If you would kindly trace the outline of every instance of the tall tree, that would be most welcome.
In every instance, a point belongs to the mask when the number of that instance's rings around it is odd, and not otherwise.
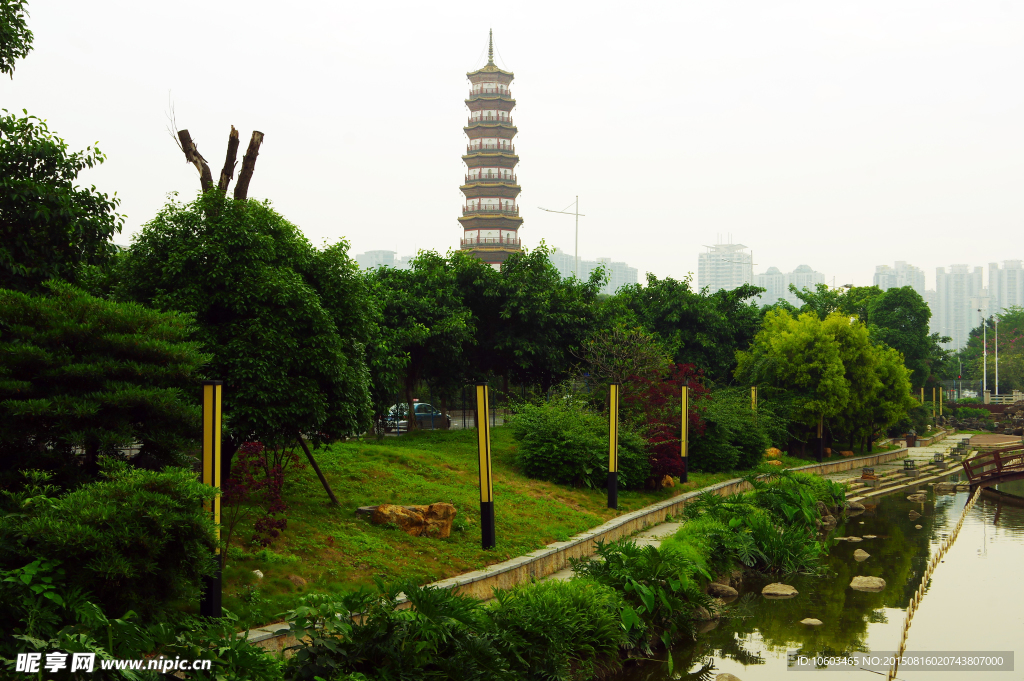
[[[82,152],[69,152],[66,142],[50,132],[45,122],[33,116],[20,117],[0,109],[0,266],[0,288],[41,292],[43,282],[54,278],[75,282],[83,265],[101,265],[117,251],[110,238],[121,230],[125,218],[115,213],[120,200],[91,188],[81,188],[75,184],[79,173],[102,163],[106,158],[98,148],[90,147]]]
[[[314,248],[295,226],[262,201],[227,199],[222,192],[211,190],[187,206],[173,201],[142,229],[119,264],[116,296],[162,309],[194,313],[197,325],[196,338],[212,356],[206,375],[225,381],[224,399],[228,441],[225,450],[229,458],[242,442],[259,440],[269,447],[293,446],[300,433],[318,445],[352,433],[364,432],[370,425],[369,379],[365,362],[366,345],[372,326],[366,315],[375,307],[367,301],[367,290],[344,242],[321,250]]]
[[[924,387],[932,377],[934,363],[942,361],[942,356],[936,356],[935,344],[929,332],[931,310],[920,295],[908,286],[888,290],[873,298],[868,307],[868,320],[873,328],[873,337],[902,353],[906,365],[912,372],[912,384],[916,387]]]

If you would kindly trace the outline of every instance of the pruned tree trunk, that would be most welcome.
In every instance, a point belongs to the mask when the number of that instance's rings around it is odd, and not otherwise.
[[[248,148],[243,158],[242,165],[234,192],[234,198],[237,200],[246,200],[249,185],[254,169],[259,150],[264,136],[262,132],[253,131]]]
[[[213,187],[212,173],[206,161],[198,151],[187,129],[177,131],[178,137],[182,151],[184,152],[187,162],[191,163],[196,167],[200,174],[201,186],[202,192],[205,193]]]
[[[220,177],[218,185],[218,189],[226,194],[230,181],[234,176],[234,171],[237,161],[237,152],[239,144],[239,133],[232,124],[225,161]]]
[[[254,131],[242,161],[242,165],[234,191],[234,199],[246,200],[249,186],[254,170],[256,161],[264,136],[262,132]],[[199,152],[187,129],[177,131],[179,145],[189,163],[193,164],[199,172],[202,192],[205,194],[214,188],[212,173],[207,162]],[[234,171],[237,164],[237,155],[239,144],[239,133],[232,124],[224,163],[216,188],[226,194],[229,185],[234,176]]]

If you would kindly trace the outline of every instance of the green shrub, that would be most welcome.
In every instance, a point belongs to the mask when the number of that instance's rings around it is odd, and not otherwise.
[[[103,463],[102,481],[88,484],[57,498],[38,493],[38,485],[16,494],[7,493],[7,513],[0,515],[0,569],[18,569],[33,559],[59,562],[68,568],[67,585],[88,595],[105,612],[120,616],[132,609],[145,620],[158,619],[173,612],[177,601],[198,601],[203,576],[214,573],[215,528],[209,513],[203,510],[203,503],[215,496],[215,490],[198,482],[193,472],[169,467],[161,472],[134,469],[122,462]]]
[[[958,407],[955,411],[955,416],[960,419],[968,419],[972,418],[981,419],[991,419],[991,415],[990,412],[984,409],[968,407]]]
[[[598,559],[570,559],[574,573],[594,580],[619,591],[627,603],[622,616],[623,625],[636,636],[636,640],[649,652],[651,643],[660,640],[667,648],[680,632],[693,636],[692,622],[698,608],[710,608],[713,602],[700,588],[700,577],[707,581],[712,577],[692,561],[677,552],[660,550],[652,545],[641,547],[631,540],[608,544],[598,541],[595,549]]]
[[[0,668],[14,674],[16,654],[24,652],[82,652],[96,654],[97,670],[89,677],[99,679],[156,679],[157,673],[105,672],[99,670],[100,660],[131,659],[160,655],[172,660],[178,658],[211,660],[211,670],[181,672],[183,678],[204,681],[219,679],[246,679],[252,681],[280,681],[281,665],[273,656],[238,636],[239,624],[236,617],[226,610],[223,619],[213,620],[176,614],[164,621],[146,624],[132,613],[117,618],[108,616],[81,588],[69,585],[76,570],[51,560],[36,560],[16,570],[0,571],[0,615],[5,623],[8,636],[0,637]]]
[[[495,590],[495,602],[489,609],[490,621],[496,640],[517,668],[521,679],[590,679],[596,672],[617,669],[620,664],[617,650],[629,640],[622,626],[621,612],[625,604],[621,595],[612,588],[587,579],[574,579],[570,581],[551,581],[526,584],[507,590]]]
[[[299,607],[287,614],[291,633],[299,641],[286,668],[286,678],[294,680],[337,679],[356,672],[387,681],[402,679],[435,679],[439,681],[512,680],[516,678],[487,629],[484,607],[476,599],[444,589],[408,585],[388,587],[378,583],[376,591],[363,590],[338,598],[314,593],[303,598]],[[398,610],[398,595],[403,590],[412,607]]]
[[[608,466],[608,423],[606,418],[586,409],[582,403],[569,396],[544,403],[523,405],[509,423],[515,439],[519,442],[517,464],[526,475],[553,482],[598,488],[606,485]],[[643,438],[627,429],[619,428],[619,485],[623,488],[640,488],[651,474],[647,444]]]
[[[756,414],[751,408],[749,389],[728,388],[713,391],[707,399],[700,402],[700,415],[705,424],[705,432],[691,441],[689,454],[691,469],[709,472],[716,472],[748,469],[758,465],[763,459],[764,452],[772,445],[784,445],[787,435],[787,420],[778,414],[779,407],[769,400],[760,400]]]

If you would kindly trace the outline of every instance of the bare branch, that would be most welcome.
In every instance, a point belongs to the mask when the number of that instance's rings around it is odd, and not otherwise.
[[[249,184],[253,173],[255,164],[264,135],[262,132],[254,131],[251,138],[248,148],[243,158],[242,165],[234,192],[234,198],[237,200],[245,200],[247,196]]]
[[[194,142],[193,142],[187,129],[178,130],[178,138],[182,149],[188,162],[193,164],[200,174],[202,192],[205,193],[213,187],[212,174],[210,169],[206,161],[198,151]]]
[[[226,193],[231,179],[234,177],[234,171],[236,164],[237,152],[239,144],[239,134],[232,124],[224,166],[221,172],[218,187],[222,191]]]

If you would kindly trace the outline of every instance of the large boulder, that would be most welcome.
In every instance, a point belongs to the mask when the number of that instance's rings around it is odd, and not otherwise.
[[[452,522],[457,512],[454,506],[448,503],[435,503],[428,505],[402,506],[387,504],[381,504],[373,510],[371,519],[374,524],[392,524],[411,536],[425,536],[437,538],[448,538],[451,532]]]
[[[867,576],[856,576],[851,580],[850,588],[860,591],[871,592],[879,592],[885,589],[886,584],[885,580],[879,577]]]
[[[939,482],[934,487],[934,491],[939,494],[956,493],[957,484],[953,482]]]
[[[847,501],[845,507],[847,512],[862,512],[866,510],[866,507],[862,503],[855,501]]]
[[[734,598],[738,596],[738,591],[732,587],[727,585],[715,582],[713,582],[708,585],[707,593],[712,596],[725,599],[728,598]]]
[[[798,591],[792,586],[780,583],[773,583],[765,586],[762,590],[762,595],[769,598],[790,598],[798,595]]]
[[[926,493],[920,492],[907,496],[907,500],[912,502],[919,503],[926,502],[927,498]]]

